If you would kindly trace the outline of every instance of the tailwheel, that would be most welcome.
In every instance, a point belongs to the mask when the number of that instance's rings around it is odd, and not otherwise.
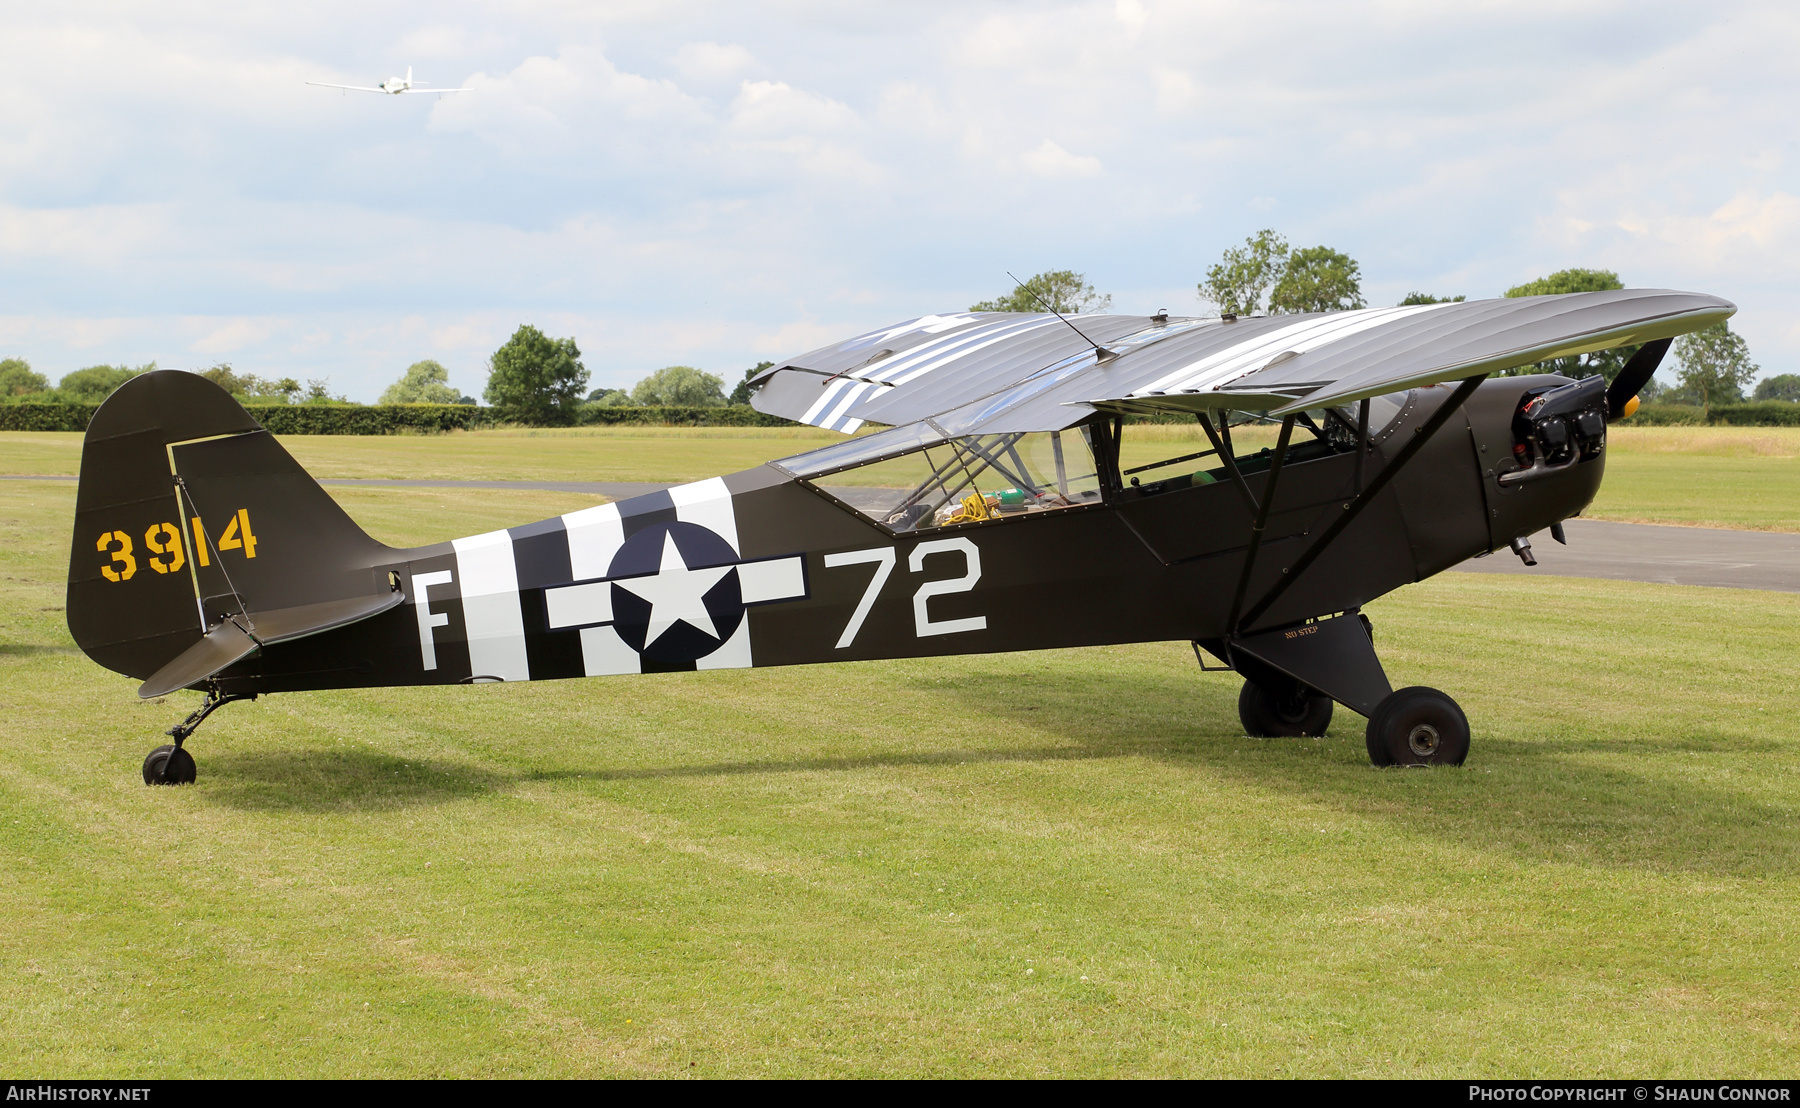
[[[1247,679],[1239,696],[1240,720],[1247,734],[1259,737],[1316,737],[1324,734],[1333,714],[1334,703],[1331,699],[1297,682],[1290,682],[1276,690]]]
[[[194,757],[180,747],[173,745],[163,745],[150,752],[143,764],[143,778],[146,785],[174,785],[193,784],[198,776]]]
[[[1415,686],[1394,691],[1380,702],[1367,724],[1366,741],[1371,762],[1377,766],[1461,765],[1466,758],[1470,744],[1470,731],[1466,717],[1455,701],[1439,690]]]

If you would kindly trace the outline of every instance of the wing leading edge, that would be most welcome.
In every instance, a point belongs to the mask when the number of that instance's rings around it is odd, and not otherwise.
[[[1134,412],[1228,409],[1285,412],[1340,404],[1375,395],[1494,372],[1543,360],[1665,338],[1700,329],[1734,315],[1736,306],[1718,297],[1665,290],[1636,289],[1236,320],[1084,315],[1075,321],[1100,350],[1052,314],[980,313],[922,317],[810,352],[766,371],[752,403],[760,411],[847,433],[867,422],[897,425],[931,417],[954,434],[1062,430],[1101,410]]]

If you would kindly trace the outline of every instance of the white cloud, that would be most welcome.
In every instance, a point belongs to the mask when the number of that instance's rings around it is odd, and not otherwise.
[[[1041,177],[1056,179],[1095,177],[1103,172],[1101,161],[1095,157],[1072,154],[1050,139],[1045,139],[1038,147],[1021,155],[1020,162],[1030,172]]]
[[[1129,310],[1168,306],[1221,250],[1262,225],[1357,256],[1372,288],[1485,295],[1567,264],[1615,267],[1632,283],[1698,288],[1740,301],[1739,326],[1766,367],[1796,369],[1800,339],[1789,308],[1800,288],[1800,227],[1789,107],[1799,91],[1800,8],[1754,2],[1615,5],[1242,2],[925,0],[908,7],[534,0],[500,9],[480,0],[370,7],[337,0],[297,9],[165,7],[152,12],[77,0],[0,11],[0,321],[0,357],[23,352],[48,373],[102,360],[185,365],[219,350],[251,372],[323,377],[367,399],[418,356],[439,356],[463,391],[478,392],[484,356],[524,320],[577,336],[600,382],[623,383],[677,360],[721,371],[990,294],[1003,271],[1077,268]],[[421,78],[478,89],[441,99],[330,93],[302,85],[307,78],[369,83],[413,64]]]
[[[731,121],[734,128],[746,134],[761,135],[785,135],[839,131],[857,122],[856,113],[844,103],[794,88],[784,82],[745,81],[730,108]]]
[[[675,54],[676,69],[684,77],[690,80],[704,82],[732,81],[755,66],[756,62],[750,51],[740,45],[732,44],[722,45],[713,41],[684,43]]]

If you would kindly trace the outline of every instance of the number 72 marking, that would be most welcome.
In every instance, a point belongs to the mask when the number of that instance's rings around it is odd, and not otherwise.
[[[986,616],[934,621],[930,618],[927,605],[931,597],[971,591],[981,577],[980,552],[969,538],[959,536],[919,544],[911,550],[908,561],[910,572],[922,572],[925,558],[932,554],[959,552],[964,555],[966,571],[961,578],[924,582],[913,596],[916,638],[986,629]],[[856,564],[873,563],[876,569],[834,648],[843,649],[851,645],[867,618],[881,590],[893,572],[897,559],[894,547],[865,549],[824,555],[824,563],[827,568]]]

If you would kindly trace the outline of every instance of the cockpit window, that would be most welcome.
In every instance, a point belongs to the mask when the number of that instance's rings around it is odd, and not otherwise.
[[[1099,502],[1102,492],[1086,427],[1056,432],[1012,433],[954,438],[899,455],[809,478],[808,483],[891,530],[903,532],[1025,516]]]

